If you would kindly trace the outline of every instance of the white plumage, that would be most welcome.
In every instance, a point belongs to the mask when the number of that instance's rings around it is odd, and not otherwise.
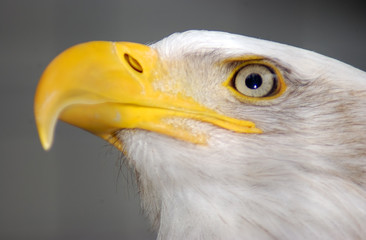
[[[151,131],[136,129],[121,129],[116,135],[123,144],[123,149],[129,164],[136,171],[142,202],[142,206],[158,234],[158,239],[366,239],[366,73],[333,59],[305,50],[285,45],[227,33],[203,31],[191,31],[175,34],[150,46],[157,51],[167,73],[152,83],[154,89],[174,95],[182,94],[219,113],[232,118],[253,121],[263,134],[237,133],[205,122],[183,118],[168,118],[164,120],[178,127],[204,133],[208,136],[206,145],[195,144]],[[237,64],[219,64],[230,59],[235,59],[243,56],[260,56],[275,66],[282,74],[287,87],[282,95],[273,99],[257,101],[241,101],[222,85]]]

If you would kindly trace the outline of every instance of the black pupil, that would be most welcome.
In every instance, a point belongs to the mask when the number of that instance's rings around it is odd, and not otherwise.
[[[250,89],[255,89],[259,88],[262,84],[262,78],[259,74],[255,73],[252,73],[246,77],[245,82],[246,86]]]

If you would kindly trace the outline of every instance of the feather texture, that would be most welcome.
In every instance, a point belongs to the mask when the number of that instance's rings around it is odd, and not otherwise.
[[[230,117],[254,121],[264,134],[238,134],[209,124],[187,119],[166,119],[173,124],[188,126],[193,131],[203,131],[209,135],[208,144],[204,146],[185,142],[144,130],[121,130],[118,135],[124,145],[129,164],[136,170],[141,194],[142,206],[157,232],[160,239],[366,239],[366,73],[333,59],[305,50],[281,44],[220,32],[191,31],[175,34],[152,45],[158,52],[165,65],[167,77],[154,83],[154,88],[175,94],[185,94],[200,103]],[[218,64],[223,61],[247,55],[261,56],[279,68],[287,83],[287,91],[281,96],[268,102],[254,103],[244,103],[232,96],[222,84],[235,66]]]

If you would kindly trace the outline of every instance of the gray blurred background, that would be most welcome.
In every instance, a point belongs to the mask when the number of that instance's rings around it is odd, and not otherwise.
[[[69,46],[85,41],[96,40],[132,41],[142,43],[154,42],[174,32],[195,29],[219,30],[267,39],[313,50],[348,63],[366,71],[366,26],[365,1],[313,1],[210,0],[151,1],[147,0],[31,0],[0,0],[0,140],[0,239],[155,239],[156,235],[150,232],[149,225],[139,207],[139,200],[132,174],[121,165],[119,153],[103,141],[88,133],[62,123],[58,124],[53,148],[48,152],[43,151],[39,142],[33,116],[33,97],[38,80],[44,68],[56,55]]]

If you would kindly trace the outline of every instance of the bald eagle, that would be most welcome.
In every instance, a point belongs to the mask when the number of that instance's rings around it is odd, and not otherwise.
[[[313,52],[277,43],[222,32],[202,31],[189,31],[174,34],[150,46],[126,42],[107,42],[99,41],[83,43],[67,49],[53,60],[43,73],[35,95],[35,116],[41,143],[46,150],[51,147],[55,126],[58,119],[86,130],[108,141],[124,153],[130,167],[135,170],[143,209],[158,233],[158,239],[366,239],[366,73],[338,61]]]

